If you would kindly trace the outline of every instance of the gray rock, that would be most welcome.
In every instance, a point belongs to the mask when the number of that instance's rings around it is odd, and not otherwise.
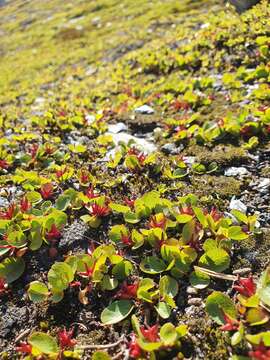
[[[229,0],[230,3],[236,8],[237,12],[241,13],[247,10],[253,6],[260,2],[260,0]]]
[[[126,131],[128,130],[127,126],[122,122],[120,122],[116,124],[109,124],[108,127],[108,132],[113,133],[111,134],[116,134],[121,132]]]
[[[200,298],[192,298],[188,300],[188,305],[191,305],[198,306],[202,305],[202,299]]]
[[[139,107],[134,110],[136,112],[134,113],[145,114],[152,114],[154,113],[154,109],[147,105],[143,105]]]
[[[168,155],[170,154],[175,155],[179,153],[180,150],[181,152],[181,148],[177,148],[177,146],[173,143],[168,143],[166,144],[161,147],[161,151],[166,154]]]
[[[247,206],[240,200],[234,198],[236,197],[233,197],[230,202],[229,208],[231,209],[229,210],[237,210],[242,212],[245,213],[247,212]]]
[[[268,178],[262,178],[259,184],[258,183],[258,188],[260,189],[264,189],[269,187],[270,185],[270,179]]]
[[[4,208],[8,207],[9,203],[7,199],[4,197],[0,196],[0,208],[3,207]]]
[[[231,168],[227,168],[224,173],[225,176],[239,176],[248,175],[250,174],[248,170],[244,167],[229,167]]]
[[[65,252],[72,250],[83,249],[87,249],[88,245],[88,241],[85,237],[84,235],[87,231],[90,228],[85,224],[82,222],[76,221],[64,229],[63,233],[58,245],[59,249]]]

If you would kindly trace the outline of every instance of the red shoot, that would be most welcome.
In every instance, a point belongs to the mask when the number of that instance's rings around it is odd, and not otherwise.
[[[72,329],[68,331],[64,328],[63,330],[59,331],[58,336],[59,341],[60,345],[60,346],[62,350],[67,348],[74,347],[76,344],[76,340],[71,337],[73,337],[74,329]]]
[[[220,220],[222,217],[223,219],[223,214],[218,212],[218,210],[214,207],[212,207],[210,212],[209,214],[213,219],[216,222]],[[207,211],[204,213],[207,214]]]
[[[23,197],[21,200],[20,205],[20,209],[22,212],[26,212],[31,209],[31,204],[26,197]]]
[[[59,179],[61,179],[66,172],[67,171],[67,167],[65,167],[56,171],[56,177]]]
[[[93,187],[89,187],[86,191],[85,195],[90,199],[96,198],[100,196],[94,192]]]
[[[10,204],[6,211],[0,211],[0,219],[11,220],[14,216],[16,208],[15,204]]]
[[[119,290],[114,297],[120,299],[133,299],[137,298],[137,290],[139,285],[138,282],[133,283],[135,284],[129,285],[128,286],[127,282],[124,282]]]
[[[6,160],[1,160],[0,158],[0,168],[3,169],[8,169],[9,165]]]
[[[239,278],[236,282],[236,283],[233,287],[237,292],[246,297],[250,297],[254,295],[256,291],[256,285],[252,276],[252,275],[247,278]]]
[[[150,218],[149,225],[148,223],[150,229],[151,228],[159,228],[164,229],[166,225],[166,221],[167,221],[166,217],[164,216],[159,220],[158,221],[157,216],[153,216]]]
[[[36,156],[38,151],[39,145],[37,144],[33,144],[30,149],[30,154],[33,160]]]
[[[55,151],[55,149],[52,145],[48,144],[45,145],[45,149],[44,149],[46,154],[48,155],[52,155]]]
[[[76,287],[80,287],[81,286],[81,282],[79,281],[74,281],[68,285],[73,288],[74,287],[75,288]]]
[[[129,235],[124,235],[126,234],[121,233],[121,240],[124,245],[131,246],[133,243]]]
[[[224,312],[224,318],[225,324],[219,329],[222,331],[233,331],[238,330],[239,326],[239,322],[237,320],[233,319],[226,314]]]
[[[134,208],[135,202],[136,199],[134,198],[128,199],[127,197],[125,198],[124,199],[125,204],[131,208]]]
[[[19,346],[16,347],[16,352],[24,353],[27,354],[31,354],[32,352],[32,346],[29,344],[22,342],[21,342]]]
[[[151,327],[146,328],[144,327],[140,327],[141,332],[145,339],[146,339],[150,342],[157,342],[159,338],[158,333],[158,324],[155,325]]]
[[[189,215],[193,216],[194,214],[193,210],[191,206],[184,206],[184,208],[183,206],[181,210],[180,208],[180,213],[185,215]]]
[[[179,100],[177,99],[173,101],[172,105],[176,111],[184,110],[188,110],[190,109],[190,105],[187,101],[183,100]]]
[[[91,277],[95,269],[95,262],[94,265],[92,267],[88,267],[88,266],[85,262],[84,264],[85,268],[85,272],[79,272],[78,274],[81,276],[89,278]]]
[[[139,152],[139,150],[134,147],[133,147],[128,150],[128,155],[135,155],[137,158],[141,166],[142,165],[143,165],[146,158],[146,156],[143,152]]]
[[[55,224],[52,224],[50,231],[49,230],[46,234],[46,238],[49,240],[58,239],[61,237],[61,233],[57,228]]]
[[[240,134],[243,136],[251,136],[253,132],[253,128],[254,129],[252,126],[248,125],[244,125],[240,130]]]
[[[251,359],[262,360],[269,360],[270,358],[270,351],[269,347],[264,346],[266,345],[261,344],[260,345],[254,346],[253,350],[248,352],[249,357],[253,358]]]
[[[53,193],[53,187],[52,183],[45,183],[45,184],[41,186],[40,192],[43,199],[46,200],[50,199],[52,197]]]
[[[110,212],[110,208],[106,206],[102,206],[95,203],[93,204],[91,204],[89,208],[89,211],[92,216],[100,217],[104,217],[108,215]]]
[[[129,355],[132,358],[138,359],[141,355],[141,351],[142,352],[140,347],[139,346],[137,342],[137,338],[136,338],[135,334],[132,334],[131,336],[131,340],[129,344],[128,343]]]
[[[175,128],[175,132],[178,133],[182,131],[185,131],[186,129],[185,125],[179,125]]]
[[[86,171],[82,170],[80,175],[80,179],[81,183],[85,184],[89,182],[89,175]]]

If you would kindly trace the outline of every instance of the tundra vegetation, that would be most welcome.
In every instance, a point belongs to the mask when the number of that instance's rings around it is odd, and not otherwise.
[[[0,8],[0,112],[0,359],[48,360],[77,359],[109,360],[124,359],[199,359],[270,360],[270,271],[268,267],[270,236],[269,190],[270,186],[270,85],[270,5],[264,0],[241,15],[217,0],[86,1],[38,0],[34,1],[10,0]]]

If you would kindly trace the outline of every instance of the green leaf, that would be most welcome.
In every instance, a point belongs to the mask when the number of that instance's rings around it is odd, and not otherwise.
[[[167,275],[164,276],[160,278],[159,285],[160,295],[163,297],[167,295],[168,296],[175,297],[177,294],[179,290],[178,282],[173,278]]]
[[[51,336],[45,333],[39,332],[34,332],[30,337],[28,340],[28,343],[41,352],[41,353],[50,355],[51,354],[57,354],[59,350],[58,345],[54,337]]]
[[[102,323],[106,325],[110,325],[115,324],[123,320],[130,314],[134,307],[134,305],[132,301],[126,300],[119,300],[114,302],[102,311],[101,315],[101,319]]]
[[[187,223],[192,220],[193,216],[192,215],[184,214],[178,214],[174,213],[174,215],[178,223],[184,224]]]
[[[49,293],[48,289],[46,285],[38,281],[34,281],[32,282],[31,282],[29,287],[28,290],[28,295],[31,301],[32,300],[34,302],[41,302],[46,300],[49,294]]]
[[[140,337],[137,341],[137,342],[141,349],[147,352],[152,352],[159,349],[162,345],[162,342],[147,342],[145,341],[141,338]]]
[[[114,266],[112,270],[112,274],[119,280],[123,280],[131,274],[133,270],[133,266],[131,262],[127,260],[125,260],[118,263]]]
[[[110,203],[109,206],[112,210],[116,212],[125,214],[126,213],[130,211],[130,208],[127,206],[115,203]]]
[[[167,346],[173,346],[176,341],[178,337],[177,331],[172,323],[167,323],[163,325],[160,330],[160,338],[166,347]]]
[[[93,360],[111,360],[111,358],[108,354],[108,353],[101,351],[97,351],[93,354],[92,359]]]
[[[135,224],[139,222],[140,220],[140,218],[138,218],[137,214],[129,211],[129,212],[124,213],[124,220],[128,223]]]
[[[192,286],[197,289],[202,289],[206,288],[209,284],[210,282],[210,277],[206,274],[197,270],[195,270],[190,274],[189,279]]]
[[[161,318],[166,319],[170,317],[171,311],[171,307],[165,302],[159,302],[157,306],[155,306],[156,311],[157,311]]]
[[[264,324],[268,322],[269,318],[266,312],[261,308],[253,308],[248,310],[246,317],[247,322],[252,326],[255,326]]]
[[[229,297],[221,292],[215,290],[212,294],[207,297],[206,302],[206,310],[211,317],[215,321],[220,325],[222,325],[225,323],[224,318],[224,313],[231,317],[231,318],[236,319],[237,313],[237,311],[233,302]]]
[[[104,276],[102,280],[101,285],[101,286],[103,290],[111,290],[115,289],[118,285],[118,280],[113,278],[109,278],[111,277],[107,274],[105,275]]]
[[[139,337],[143,337],[143,336],[140,329],[140,325],[137,317],[135,316],[137,315],[132,315],[131,319],[131,323],[134,331]]]
[[[220,248],[216,248],[218,249],[213,249],[208,251],[204,254],[203,254],[199,260],[199,266],[209,269],[216,272],[221,272],[228,268],[230,264],[230,257],[226,251]]]
[[[268,267],[262,274],[258,282],[257,287],[257,293],[261,301],[267,305],[270,306],[270,267]]]
[[[116,243],[121,241],[122,236],[124,235],[128,235],[128,230],[125,225],[114,225],[111,229],[109,233],[109,236],[112,241]]]
[[[56,209],[60,210],[65,211],[69,205],[70,205],[71,201],[70,197],[66,195],[60,195],[56,201],[55,205]]]
[[[73,281],[74,277],[74,274],[72,269],[67,263],[61,262],[57,262],[52,265],[52,266],[48,273],[48,281],[52,288],[54,288],[59,291],[65,290],[69,285],[69,283]]]
[[[192,220],[188,222],[184,225],[182,232],[182,238],[185,244],[189,243],[194,233],[195,227],[195,222],[196,221]]]
[[[156,274],[161,273],[166,270],[166,265],[163,261],[163,260],[155,256],[148,256],[150,257],[146,257],[140,264],[140,267],[141,271],[142,271],[149,274]]]
[[[249,334],[246,335],[246,339],[251,343],[255,345],[260,345],[258,344],[262,343],[266,346],[270,346],[270,331],[266,331],[258,334],[253,335]]]
[[[248,238],[250,236],[241,230],[243,229],[239,226],[231,226],[228,230],[228,237],[233,240],[244,240]]]
[[[183,337],[188,333],[188,329],[187,325],[183,324],[179,325],[177,328],[176,326],[176,330],[177,332],[179,337]]]
[[[193,210],[197,218],[202,225],[204,229],[205,228],[206,228],[208,224],[207,219],[206,217],[201,209],[197,207],[193,207]]]
[[[30,191],[32,192],[28,192],[26,195],[27,200],[33,204],[36,204],[42,201],[42,197],[40,193],[35,191]]]
[[[235,209],[231,211],[231,213],[237,220],[246,224],[248,223],[248,218],[245,214],[238,210]]]
[[[11,283],[18,279],[23,273],[25,269],[25,264],[24,260],[20,257],[16,258],[15,257],[11,257],[3,260],[0,264],[0,277],[5,279],[7,283]]]

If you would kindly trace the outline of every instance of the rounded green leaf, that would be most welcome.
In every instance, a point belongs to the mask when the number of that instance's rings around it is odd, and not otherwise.
[[[41,302],[46,300],[49,293],[48,289],[46,285],[38,281],[33,281],[32,283],[31,281],[28,291],[28,295],[30,299],[34,302]]]
[[[103,324],[110,325],[115,324],[121,321],[127,317],[130,314],[134,307],[134,305],[131,301],[127,300],[120,300],[114,302],[102,311],[101,316],[101,320]]]
[[[55,205],[56,209],[61,210],[63,211],[67,209],[67,208],[70,204],[71,200],[69,196],[65,195],[60,195],[56,201]]]
[[[141,338],[140,337],[137,341],[137,342],[141,349],[148,352],[152,352],[159,349],[162,345],[162,342],[147,342],[145,341]]]
[[[209,285],[210,281],[210,277],[206,274],[203,273],[198,270],[196,270],[191,273],[189,277],[190,282],[193,287],[199,289],[203,289],[205,288]]]
[[[106,276],[105,274],[102,280],[101,285],[101,286],[103,290],[111,290],[115,289],[118,285],[118,280],[110,277],[107,273]]]
[[[150,257],[146,257],[140,264],[140,267],[141,271],[142,271],[149,274],[157,274],[162,272],[166,270],[167,267],[163,260],[155,256],[148,256]]]
[[[166,275],[162,277],[161,278],[159,282],[159,287],[161,296],[168,296],[175,297],[177,294],[179,290],[178,282],[173,278],[167,275]]]
[[[219,248],[215,248],[215,249],[210,250],[203,254],[199,260],[199,266],[209,269],[216,272],[221,272],[228,268],[230,264],[230,257],[227,252],[223,249]]]
[[[69,283],[73,281],[74,275],[72,268],[66,263],[62,262],[56,262],[55,265],[54,263],[48,273],[48,280],[49,282],[51,287],[57,289],[55,290],[61,291],[65,289],[69,286]]]
[[[101,351],[97,351],[93,354],[92,359],[93,360],[111,360],[111,358],[108,354],[108,353]]]
[[[167,346],[173,346],[178,337],[177,331],[172,323],[167,323],[163,325],[160,330],[160,338],[166,347]]]
[[[237,312],[234,304],[232,300],[226,295],[221,292],[215,290],[212,294],[207,297],[206,302],[206,310],[213,320],[217,322],[218,324],[223,325],[225,322],[224,318],[224,314],[226,314],[232,318],[235,319],[237,315]]]
[[[241,227],[239,226],[233,226],[228,229],[228,237],[233,240],[244,240],[248,238],[250,236],[247,233],[243,232]]]
[[[167,303],[163,302],[159,302],[157,306],[155,306],[156,311],[157,311],[161,318],[165,319],[169,318],[169,317],[171,313],[171,308]]]
[[[7,283],[11,283],[18,279],[23,273],[25,269],[25,264],[24,260],[20,257],[16,258],[12,257],[11,258],[7,258],[3,260],[0,264],[0,277],[6,279]]]
[[[35,191],[30,191],[32,192],[28,192],[26,195],[27,200],[33,204],[36,204],[42,201],[42,197],[40,193]]]
[[[36,332],[32,334],[28,340],[29,344],[31,345],[42,353],[45,354],[54,354],[58,353],[59,350],[58,345],[54,337],[51,336],[45,333],[40,332]]]

